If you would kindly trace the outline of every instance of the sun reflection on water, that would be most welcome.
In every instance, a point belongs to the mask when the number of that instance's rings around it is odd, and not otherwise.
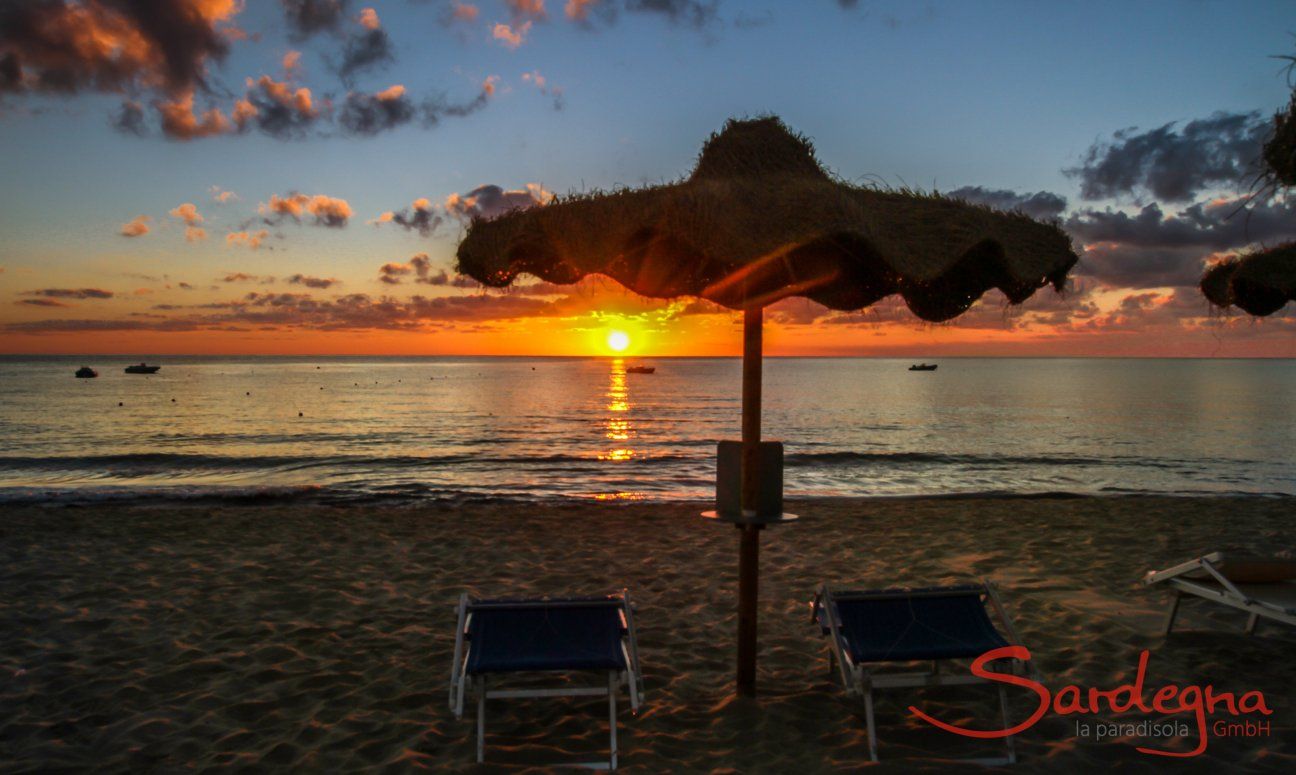
[[[637,435],[629,416],[632,405],[629,397],[626,367],[624,359],[615,357],[611,362],[608,390],[605,395],[607,399],[606,410],[608,414],[605,420],[605,438],[613,444],[613,448],[598,455],[598,459],[616,462],[632,460],[636,454],[628,442]]]

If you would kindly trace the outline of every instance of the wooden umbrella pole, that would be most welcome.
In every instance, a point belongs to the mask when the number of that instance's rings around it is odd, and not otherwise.
[[[741,501],[744,519],[756,517],[759,488],[759,447],[761,431],[762,332],[763,312],[761,307],[748,307],[744,313],[744,347],[743,351]],[[759,548],[760,524],[740,525],[738,633],[736,689],[740,696],[756,696],[757,633],[757,606],[759,582]]]

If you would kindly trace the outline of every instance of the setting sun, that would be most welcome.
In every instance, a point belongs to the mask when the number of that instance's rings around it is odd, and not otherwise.
[[[619,330],[614,330],[609,333],[606,340],[607,346],[613,351],[619,353],[625,351],[630,344],[630,337],[626,332]]]

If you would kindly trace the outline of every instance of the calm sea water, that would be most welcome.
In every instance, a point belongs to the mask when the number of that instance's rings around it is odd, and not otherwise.
[[[123,374],[132,358],[7,358],[0,358],[0,501],[161,496],[367,498],[379,497],[560,496],[611,498],[707,498],[713,493],[715,441],[739,436],[740,362],[732,359],[655,359],[656,374],[627,374],[625,361],[608,359],[149,358],[164,367],[153,377]],[[1104,360],[944,359],[935,373],[908,372],[909,361],[870,359],[766,359],[764,420],[767,437],[786,442],[785,486],[790,495],[889,496],[1012,493],[1227,493],[1296,494],[1296,360]],[[100,370],[98,380],[74,379],[73,373],[83,362]]]

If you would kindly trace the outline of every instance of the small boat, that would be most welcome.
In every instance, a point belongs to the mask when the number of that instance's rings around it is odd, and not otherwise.
[[[98,375],[97,371],[87,366],[83,366],[75,372],[75,378],[96,378]]]
[[[655,367],[645,366],[630,366],[626,368],[626,373],[645,374],[651,374],[655,373]]]
[[[929,364],[923,363],[921,364],[915,364],[910,366],[908,370],[911,371],[935,371],[937,368],[937,364]]]
[[[158,366],[149,366],[142,362],[140,364],[128,366],[124,371],[129,374],[154,374],[162,367]]]

